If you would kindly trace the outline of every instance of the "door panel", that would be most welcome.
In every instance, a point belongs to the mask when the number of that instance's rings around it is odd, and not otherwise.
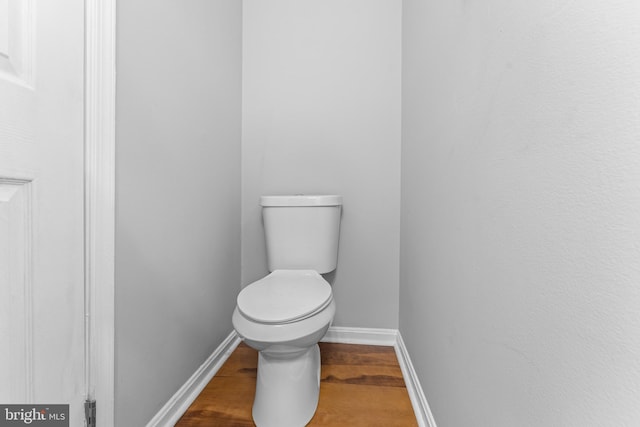
[[[0,0],[0,343],[0,403],[70,404],[70,425],[82,425],[84,392],[84,257],[83,168],[84,4],[82,0]]]
[[[32,316],[31,293],[32,250],[31,245],[32,215],[30,181],[10,180],[0,178],[0,336],[3,344],[0,348],[0,383],[6,385],[0,391],[0,402],[10,402],[18,398],[25,403],[31,395],[30,382],[32,368],[33,334],[29,320]]]

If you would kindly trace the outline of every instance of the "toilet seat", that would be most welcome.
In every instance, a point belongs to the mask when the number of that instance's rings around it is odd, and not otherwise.
[[[331,287],[316,270],[275,270],[274,272],[244,288],[237,297],[237,309],[243,316],[252,321],[264,324],[285,324],[299,321],[309,317],[325,309],[333,301]]]

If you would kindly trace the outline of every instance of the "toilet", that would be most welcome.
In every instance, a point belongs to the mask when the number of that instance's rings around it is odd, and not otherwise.
[[[235,330],[245,343],[258,351],[257,380],[252,415],[257,427],[303,427],[310,421],[317,408],[320,384],[320,353],[318,343],[326,333],[333,319],[336,307],[330,284],[320,275],[336,269],[337,260],[342,197],[335,195],[292,195],[288,196],[262,196],[260,200],[264,226],[269,274],[245,287],[239,294],[232,319]]]

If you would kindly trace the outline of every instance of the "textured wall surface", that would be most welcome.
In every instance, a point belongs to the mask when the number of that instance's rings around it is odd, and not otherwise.
[[[344,196],[344,204],[338,265],[337,271],[329,276],[337,303],[335,325],[396,328],[398,324],[398,280],[400,172],[400,104],[401,0],[248,0],[244,2],[243,33],[242,242],[242,281],[244,286],[267,274],[265,247],[260,213],[259,196],[263,194],[340,194]]]
[[[144,426],[196,370],[232,330],[231,317],[240,281],[240,163],[241,37],[241,2],[234,0],[184,2],[165,0],[159,1],[128,0],[118,2],[117,88],[117,159],[116,266],[116,426]]]
[[[403,114],[400,327],[439,427],[489,426],[640,426],[640,136],[640,3],[631,0],[599,1],[405,1],[403,13]]]

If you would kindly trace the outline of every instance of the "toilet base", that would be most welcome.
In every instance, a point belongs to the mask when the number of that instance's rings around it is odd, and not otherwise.
[[[252,414],[257,427],[303,427],[309,422],[315,413],[318,404],[320,380],[320,347],[316,344],[308,348],[292,352],[259,351],[256,390]]]

